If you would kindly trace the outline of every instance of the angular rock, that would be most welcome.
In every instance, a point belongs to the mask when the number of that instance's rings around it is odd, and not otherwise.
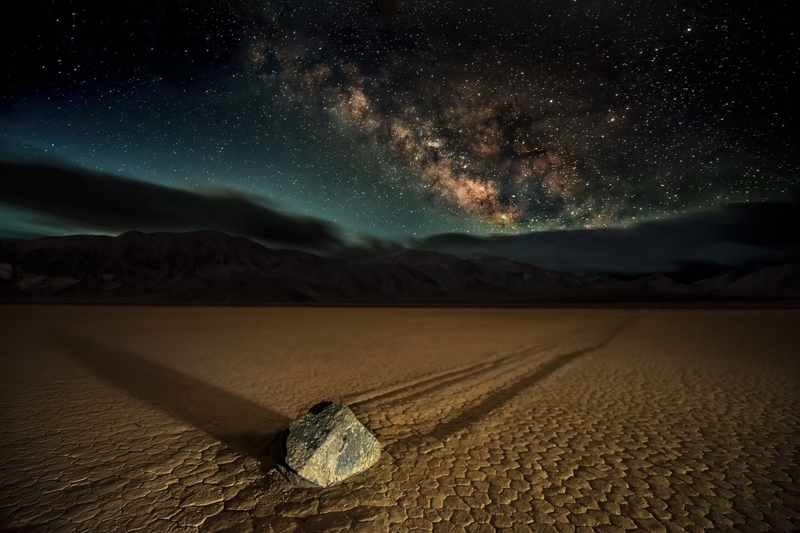
[[[277,466],[295,485],[311,487],[328,487],[340,482],[353,475],[364,471],[377,462],[381,452],[381,445],[346,405],[329,402],[324,402],[315,406],[306,414],[290,423],[286,444],[286,455],[284,463]]]

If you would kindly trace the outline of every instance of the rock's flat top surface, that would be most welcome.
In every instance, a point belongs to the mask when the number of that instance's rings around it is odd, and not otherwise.
[[[800,527],[800,327],[800,312],[787,310],[677,310],[206,308],[0,306],[0,531],[146,531],[150,532],[281,531],[466,532],[519,531],[787,531]],[[264,475],[259,459],[275,435],[322,397],[348,404],[384,446],[380,461],[369,470],[333,487],[315,490],[295,488],[273,469]]]

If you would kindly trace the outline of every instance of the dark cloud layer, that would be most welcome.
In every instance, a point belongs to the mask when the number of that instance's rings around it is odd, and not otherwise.
[[[684,281],[694,281],[730,268],[800,260],[800,201],[731,204],[723,208],[638,224],[627,228],[537,232],[512,235],[476,236],[461,234],[442,234],[400,244],[390,240],[368,235],[349,235],[331,222],[309,217],[287,214],[259,204],[243,196],[201,194],[74,168],[4,162],[0,166],[0,202],[44,213],[62,221],[108,232],[213,229],[247,237],[271,246],[297,249],[359,261],[394,255],[405,249],[424,249],[466,257],[496,255],[557,270],[577,273],[590,272],[629,276],[663,273]]]
[[[82,226],[110,232],[171,230],[176,231],[206,229],[218,230],[285,247],[307,249],[323,252],[341,249],[344,244],[336,225],[311,217],[285,214],[258,204],[243,196],[202,194],[80,169],[9,162],[0,162],[0,202],[39,211]]]
[[[797,261],[800,257],[800,201],[731,204],[723,208],[643,223],[626,228],[541,232],[516,235],[474,236],[459,234],[443,234],[419,240],[416,247],[464,256],[497,255],[558,270],[573,272],[593,272],[633,276],[654,273],[663,273],[689,281],[715,274],[722,270],[750,265]]]

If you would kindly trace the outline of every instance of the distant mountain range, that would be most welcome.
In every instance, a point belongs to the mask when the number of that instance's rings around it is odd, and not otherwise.
[[[744,277],[723,274],[687,286],[659,274],[628,281],[597,275],[578,275],[554,271],[500,257],[484,256],[470,260],[430,251],[407,251],[393,257],[358,263],[323,257],[299,251],[270,249],[247,239],[211,230],[186,233],[152,233],[128,232],[116,237],[84,235],[33,239],[0,239],[0,300],[9,301],[276,304],[295,303],[346,304],[486,304],[699,301],[780,300],[800,299],[800,264],[768,266]]]

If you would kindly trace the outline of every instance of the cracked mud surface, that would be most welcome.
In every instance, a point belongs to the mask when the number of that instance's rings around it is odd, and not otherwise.
[[[0,531],[282,531],[433,532],[552,531],[790,531],[800,526],[800,312],[789,310],[687,310],[200,308],[1,306],[0,317]],[[274,469],[270,445],[290,421],[321,400],[345,401],[385,446],[380,461],[368,471],[328,490],[291,487]]]

